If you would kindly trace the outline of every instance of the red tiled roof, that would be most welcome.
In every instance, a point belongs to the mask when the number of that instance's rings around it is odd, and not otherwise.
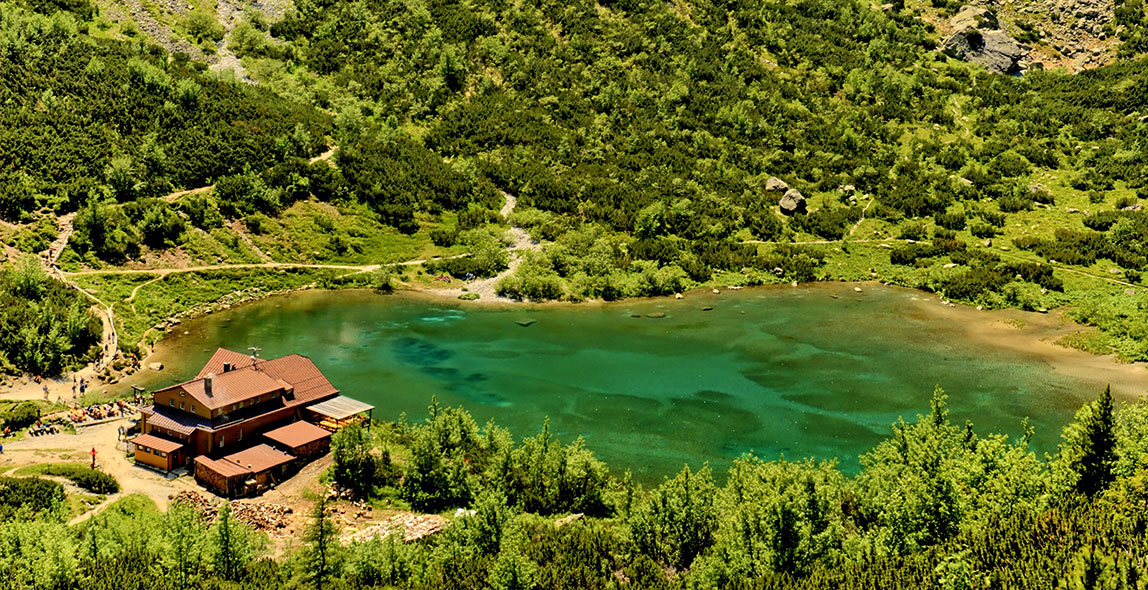
[[[196,379],[161,390],[181,389],[209,409],[216,409],[282,390],[286,405],[291,406],[317,401],[337,394],[338,390],[323,375],[311,360],[298,354],[294,354],[270,360],[258,359],[253,362],[251,358],[225,349],[218,349]],[[245,358],[245,364],[223,373],[223,363],[237,361]],[[212,396],[206,394],[205,377],[210,373],[214,373],[212,380]],[[220,372],[212,371],[217,365]]]
[[[254,368],[243,368],[211,377],[212,385],[210,394],[207,393],[207,378],[196,379],[176,386],[184,391],[206,407],[213,410],[249,400],[278,391],[290,390],[290,385]]]
[[[162,438],[149,434],[142,434],[128,441],[135,444],[162,452],[170,453],[182,448],[184,444]]]
[[[171,410],[161,407],[150,405],[143,407],[140,411],[145,417],[147,423],[153,426],[189,435],[197,428],[211,429],[210,422],[206,419],[190,413]]]
[[[214,460],[202,455],[195,458],[196,470],[203,468],[214,472],[223,477],[227,478],[250,475],[251,471],[247,469],[230,462],[221,460]]]
[[[224,365],[229,362],[234,370],[251,365],[252,361],[250,356],[223,348],[218,348],[216,351],[196,377],[198,379],[205,377],[208,373],[219,374],[224,373]]]
[[[265,433],[266,438],[290,448],[296,448],[331,436],[330,432],[320,427],[305,421],[299,421]]]
[[[339,390],[335,388],[310,359],[299,354],[292,354],[279,358],[265,361],[261,360],[256,365],[258,369],[265,372],[269,375],[290,384],[294,387],[294,399],[289,401],[288,405],[295,405],[308,403],[338,394]]]
[[[246,469],[251,472],[258,473],[287,463],[295,459],[292,456],[277,450],[267,444],[261,444],[224,457],[219,461],[230,463]]]

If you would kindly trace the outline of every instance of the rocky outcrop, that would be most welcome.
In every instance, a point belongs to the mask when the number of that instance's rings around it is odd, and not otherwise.
[[[1065,68],[1072,73],[1105,65],[1114,61],[1119,41],[1114,14],[1116,0],[1026,0],[1022,2],[1000,2],[996,0],[964,0],[968,5],[961,11],[984,10],[989,15],[979,14],[981,22],[976,22],[977,13],[968,13],[977,29],[1003,31],[1016,41],[1025,53],[1018,63],[1019,70]],[[961,18],[954,18],[940,10],[925,7],[922,17],[936,27],[945,42],[971,23]],[[953,39],[953,43],[961,43],[961,39]]]
[[[783,195],[779,203],[780,209],[783,214],[789,215],[793,215],[797,213],[804,213],[806,210],[806,199],[800,192],[795,189],[789,189]]]
[[[772,193],[783,193],[789,189],[788,183],[776,177],[771,177],[766,180],[765,189],[766,191]]]
[[[1001,28],[995,15],[987,9],[970,6],[965,6],[950,21],[953,31],[943,42],[942,48],[945,53],[963,61],[979,64],[993,71],[1004,74],[1015,74],[1023,70],[1025,66],[1022,61],[1028,50]]]

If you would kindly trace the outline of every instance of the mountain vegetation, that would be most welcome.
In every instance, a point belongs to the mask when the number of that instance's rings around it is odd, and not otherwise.
[[[936,52],[941,33],[902,1],[879,8],[855,0],[478,2],[300,0],[274,19],[253,6],[226,28],[201,5],[180,20],[177,30],[203,50],[225,41],[244,71],[230,75],[154,45],[131,19],[113,24],[102,7],[84,0],[24,0],[0,2],[0,238],[11,261],[0,274],[0,371],[54,374],[98,356],[101,327],[86,295],[49,277],[32,257],[71,230],[57,264],[66,271],[201,264],[211,270],[169,275],[73,275],[89,294],[109,300],[128,352],[163,318],[201,308],[243,289],[260,294],[309,285],[386,288],[430,275],[496,277],[511,266],[506,227],[524,228],[537,243],[498,284],[499,294],[520,299],[613,299],[676,293],[693,286],[881,279],[984,307],[1067,308],[1076,320],[1100,328],[1065,341],[1071,346],[1148,361],[1148,119],[1148,22],[1142,0],[1119,0],[1113,17],[1121,62],[1078,74],[1033,70],[1016,77],[996,75]],[[76,527],[64,525],[65,488],[49,479],[5,477],[0,483],[0,566],[12,588],[977,588],[1145,588],[1146,403],[1115,407],[1109,391],[1080,409],[1053,456],[1037,457],[1027,444],[950,420],[944,392],[936,391],[929,414],[894,424],[890,437],[861,457],[858,475],[846,477],[836,464],[743,457],[724,475],[693,465],[649,490],[607,468],[581,440],[560,442],[546,426],[520,441],[493,422],[480,427],[464,409],[432,407],[426,422],[389,424],[376,438],[352,427],[336,436],[331,480],[366,501],[456,515],[447,531],[424,542],[339,542],[325,500],[315,503],[312,528],[280,560],[269,557],[259,536],[226,516],[209,526],[188,506],[161,513],[132,495]],[[417,271],[248,268],[269,262],[373,265],[416,259],[432,260]],[[801,195],[803,208],[783,212],[778,180]],[[118,488],[96,474],[65,471],[100,491]],[[507,219],[498,213],[510,196],[518,203]]]
[[[253,85],[216,73],[183,54],[167,54],[85,2],[4,4],[0,115],[0,217],[14,224],[0,231],[12,246],[36,253],[51,241],[54,216],[75,211],[75,231],[59,260],[64,269],[103,268],[125,263],[222,265],[265,261],[364,264],[489,250],[507,222],[523,228],[542,245],[497,285],[500,294],[521,299],[604,299],[669,294],[698,285],[872,279],[939,292],[952,299],[989,307],[1070,308],[1075,318],[1101,331],[1069,340],[1070,345],[1147,360],[1142,274],[1148,264],[1146,125],[1142,2],[1121,2],[1113,18],[1124,61],[1075,75],[1032,69],[1019,78],[993,74],[935,51],[941,35],[917,6],[875,9],[867,3],[796,0],[763,5],[743,2],[606,3],[297,2],[285,15],[270,17],[254,7],[224,32]],[[490,255],[436,262],[429,274],[492,277],[507,267],[506,256]],[[222,37],[197,11],[173,26],[206,48]],[[779,178],[806,197],[807,211],[781,216],[770,178]],[[519,201],[508,221],[498,216],[504,192]],[[182,195],[171,190],[211,187]]]
[[[213,525],[205,523],[191,507],[177,503],[164,514],[132,495],[80,524],[68,527],[59,520],[65,495],[59,483],[34,478],[6,478],[0,484],[0,561],[13,588],[457,588],[462,589],[685,588],[1144,588],[1145,571],[1145,448],[1148,402],[1129,403],[1116,412],[1109,391],[1079,409],[1056,455],[1039,458],[1027,447],[1031,430],[1019,440],[977,433],[971,424],[953,423],[944,393],[937,389],[928,414],[893,424],[889,437],[861,457],[860,473],[846,477],[833,462],[766,460],[745,454],[725,475],[688,467],[649,489],[609,471],[580,440],[560,443],[544,427],[520,441],[492,422],[480,427],[466,410],[433,405],[425,422],[374,423],[371,437],[357,425],[336,434],[332,479],[368,503],[454,513],[445,532],[408,544],[397,536],[343,542],[328,498],[314,502],[309,530],[279,559],[269,558],[265,538],[233,519],[225,503]]]

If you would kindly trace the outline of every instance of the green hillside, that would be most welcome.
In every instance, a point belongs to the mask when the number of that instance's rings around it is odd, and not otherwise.
[[[5,218],[25,224],[8,232],[10,242],[30,252],[46,246],[51,227],[35,232],[35,212],[85,210],[61,263],[71,270],[137,260],[163,265],[171,249],[190,264],[256,263],[264,260],[367,264],[473,250],[477,238],[464,232],[500,220],[501,190],[519,199],[510,221],[543,242],[498,288],[505,295],[524,298],[604,299],[673,293],[698,284],[752,284],[829,279],[875,279],[942,292],[948,298],[989,307],[1071,308],[1078,319],[1104,330],[1071,339],[1074,346],[1146,360],[1143,272],[1148,260],[1148,212],[1137,210],[1148,196],[1145,107],[1148,78],[1143,61],[1127,61],[1077,74],[1033,70],[1018,78],[992,74],[935,51],[942,36],[916,9],[878,11],[866,4],[806,0],[773,4],[688,2],[536,3],[301,2],[280,18],[251,9],[226,34],[254,86],[218,77],[201,64],[130,38],[107,40],[106,15],[34,17],[7,7],[4,22],[28,50],[4,63]],[[1116,16],[1127,55],[1135,55],[1144,7],[1126,2]],[[786,217],[776,208],[782,193],[765,189],[775,176],[806,197],[806,212]],[[501,269],[496,261],[442,264],[431,272],[489,276]],[[214,192],[163,202],[149,200],[173,190],[222,182]],[[302,160],[320,153],[324,143],[338,147],[331,166]],[[84,230],[103,219],[108,236]]]
[[[263,4],[139,2],[135,12],[111,2],[0,1],[0,372],[57,374],[100,357],[100,322],[88,309],[94,299],[113,321],[123,353],[161,338],[168,318],[286,289],[425,286],[443,274],[497,278],[498,293],[518,299],[604,300],[678,293],[689,288],[871,279],[924,289],[982,308],[1065,309],[1089,326],[1060,344],[1140,362],[1148,359],[1148,22],[1142,0],[1118,0],[1101,33],[1120,42],[1116,62],[1080,73],[1032,68],[1019,77],[996,74],[938,52],[946,33],[930,23],[960,7],[949,2],[871,4],[852,0],[710,1],[301,0]],[[481,429],[466,411],[434,407],[427,422],[381,424],[375,439],[356,429],[339,434],[328,479],[380,510],[442,511],[455,524],[427,542],[374,541],[337,545],[325,506],[272,558],[258,534],[205,522],[182,506],[161,514],[130,497],[80,525],[67,526],[64,490],[50,481],[0,481],[0,569],[12,588],[475,588],[522,589],[1025,588],[1146,588],[1145,403],[1115,409],[1108,393],[1079,411],[1056,456],[1037,457],[1027,444],[952,421],[939,389],[929,414],[894,424],[890,437],[862,457],[859,475],[847,477],[834,465],[743,457],[727,475],[696,465],[650,490],[609,469],[580,441],[561,444],[544,429],[518,442],[492,422]],[[526,230],[538,247],[508,251],[510,227]]]

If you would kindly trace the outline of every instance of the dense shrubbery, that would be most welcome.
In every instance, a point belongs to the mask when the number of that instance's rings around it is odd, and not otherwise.
[[[368,498],[375,494],[378,488],[395,485],[397,481],[397,471],[391,460],[390,454],[386,449],[374,450],[369,431],[358,425],[353,425],[335,433],[332,439],[332,454],[334,465],[331,475],[334,483],[362,498]]]
[[[67,464],[48,464],[40,472],[46,475],[59,476],[69,479],[80,488],[96,494],[113,494],[120,491],[120,486],[117,480],[109,474],[83,465]]]
[[[0,418],[3,422],[3,427],[16,431],[32,424],[40,419],[41,413],[39,407],[35,404],[31,402],[22,402],[17,404],[0,414]]]
[[[748,454],[737,460],[719,484],[706,467],[688,468],[645,491],[628,477],[615,478],[579,443],[562,445],[545,428],[516,446],[509,432],[491,423],[480,428],[466,411],[433,405],[425,423],[373,424],[370,439],[361,428],[337,440],[335,477],[365,478],[380,484],[362,489],[363,497],[410,500],[417,509],[447,511],[461,506],[446,531],[412,544],[395,535],[342,545],[325,499],[315,504],[310,524],[282,561],[259,559],[261,543],[248,528],[233,521],[226,503],[210,527],[189,507],[176,502],[164,516],[129,497],[74,528],[53,518],[64,498],[60,484],[29,478],[0,480],[0,535],[11,580],[54,579],[56,588],[150,587],[312,588],[320,577],[327,588],[456,588],[645,589],[1006,587],[1044,589],[1087,575],[1108,579],[1140,571],[1146,541],[1144,509],[1148,402],[1127,403],[1118,413],[1108,392],[1079,409],[1056,454],[1041,461],[1027,444],[1032,430],[1015,440],[999,435],[983,436],[950,418],[945,394],[937,389],[928,414],[894,424],[890,436],[862,457],[860,473],[847,477],[831,462],[764,460]],[[388,447],[409,450],[411,459],[382,477],[373,458]],[[583,513],[555,527],[557,516]]]
[[[13,221],[43,205],[60,211],[74,210],[88,201],[90,194],[108,190],[119,200],[159,196],[175,186],[201,186],[213,179],[251,167],[261,169],[283,158],[282,141],[299,128],[312,138],[299,155],[313,155],[329,126],[329,117],[254,87],[228,82],[198,72],[200,68],[183,57],[168,61],[165,55],[136,45],[96,40],[77,32],[76,23],[62,12],[49,18],[25,13],[5,3],[0,8],[0,23],[5,39],[21,38],[17,46],[5,40],[0,70],[0,187],[0,215]]]
[[[0,477],[0,522],[9,521],[18,516],[27,517],[44,516],[59,510],[62,506],[65,496],[63,486],[57,482],[33,477],[24,478]]]
[[[7,372],[25,371],[40,375],[52,375],[71,365],[81,364],[94,356],[92,347],[97,347],[101,333],[100,321],[89,311],[90,303],[80,294],[67,288],[57,280],[49,278],[34,260],[26,259],[14,265],[0,269],[0,370]]]

